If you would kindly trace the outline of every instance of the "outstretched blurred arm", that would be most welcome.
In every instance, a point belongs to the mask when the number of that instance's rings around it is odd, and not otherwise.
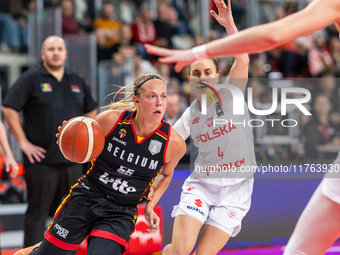
[[[277,21],[266,24],[253,27],[244,30],[239,33],[208,43],[205,49],[201,48],[200,54],[194,54],[192,50],[178,51],[165,50],[161,48],[152,47],[148,44],[146,48],[149,53],[166,57],[159,60],[163,63],[176,63],[175,69],[178,73],[182,68],[198,58],[197,55],[201,58],[210,57],[215,57],[240,54],[245,53],[251,53],[269,50],[285,44],[298,38],[304,36],[311,34],[335,22],[339,29],[340,15],[340,0],[315,0],[302,10]]]

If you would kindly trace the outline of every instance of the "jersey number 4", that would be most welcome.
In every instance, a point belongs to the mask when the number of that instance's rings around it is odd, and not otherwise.
[[[218,156],[221,157],[222,160],[224,155],[223,151],[220,150],[220,147],[218,147]]]

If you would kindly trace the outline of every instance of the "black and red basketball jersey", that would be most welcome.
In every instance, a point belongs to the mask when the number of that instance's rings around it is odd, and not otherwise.
[[[157,129],[148,136],[139,141],[134,129],[132,121],[132,117],[135,112],[125,110],[121,115],[115,125],[105,137],[105,145],[103,151],[97,159],[92,162],[92,166],[87,172],[90,182],[94,184],[103,194],[118,204],[127,205],[135,205],[140,201],[146,188],[151,184],[154,178],[165,163],[165,157],[170,136],[171,126],[166,122],[162,121]]]

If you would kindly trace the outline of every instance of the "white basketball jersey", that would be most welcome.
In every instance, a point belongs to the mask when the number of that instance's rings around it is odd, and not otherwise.
[[[190,106],[174,126],[175,129],[185,140],[190,134],[198,151],[198,155],[195,161],[194,168],[190,178],[198,178],[202,181],[216,185],[234,185],[253,175],[256,164],[252,128],[247,124],[250,119],[247,106],[245,102],[245,115],[233,115],[233,104],[231,92],[227,89],[220,89],[218,93],[221,99],[223,115],[217,116],[215,103],[213,102],[208,106],[206,115],[202,115],[198,109],[200,108],[198,99],[194,100]],[[214,99],[218,100],[216,95]]]

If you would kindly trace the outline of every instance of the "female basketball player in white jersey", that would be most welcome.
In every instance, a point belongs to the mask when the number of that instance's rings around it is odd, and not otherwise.
[[[241,166],[256,166],[253,142],[252,128],[228,123],[214,127],[212,118],[232,120],[239,123],[245,119],[247,124],[249,117],[248,113],[243,116],[232,116],[232,97],[229,89],[221,89],[217,92],[222,104],[218,106],[214,105],[213,99],[208,96],[207,101],[207,115],[201,115],[201,101],[202,89],[212,92],[207,85],[214,86],[218,81],[219,76],[217,63],[215,59],[207,58],[191,63],[188,79],[195,92],[197,97],[173,127],[185,140],[190,134],[199,153],[195,161],[195,169],[218,165],[224,167],[225,172],[215,172],[207,171],[195,172],[185,181],[179,204],[174,207],[172,214],[175,218],[173,230],[172,243],[164,247],[163,254],[189,254],[193,249],[202,225],[203,229],[201,238],[195,251],[197,255],[217,254],[224,246],[230,237],[237,235],[241,228],[241,221],[248,211],[250,207],[253,182],[252,173],[248,173],[242,176],[229,171],[233,169],[237,172]],[[249,58],[247,54],[235,56],[235,62],[230,70],[229,83],[235,85],[243,91],[247,82]],[[223,1],[214,0],[220,14],[213,15],[221,25],[225,27],[229,35],[238,32],[234,24],[230,7],[230,0],[227,7]],[[218,100],[216,94],[214,100]]]
[[[160,60],[164,63],[176,63],[176,71],[180,71],[184,66],[198,59],[246,53],[250,53],[269,50],[285,44],[303,36],[311,34],[335,22],[335,25],[340,33],[340,0],[314,0],[304,9],[296,13],[274,22],[249,28],[239,33],[217,40],[206,45],[197,47],[191,50],[181,51],[174,51],[150,46],[146,46],[148,53],[166,57]],[[287,246],[284,255],[311,255],[324,254],[334,241],[340,237],[340,182],[339,173],[327,173],[325,177],[313,195],[305,209],[301,215]],[[340,152],[337,158],[333,163],[334,168],[340,164]]]

